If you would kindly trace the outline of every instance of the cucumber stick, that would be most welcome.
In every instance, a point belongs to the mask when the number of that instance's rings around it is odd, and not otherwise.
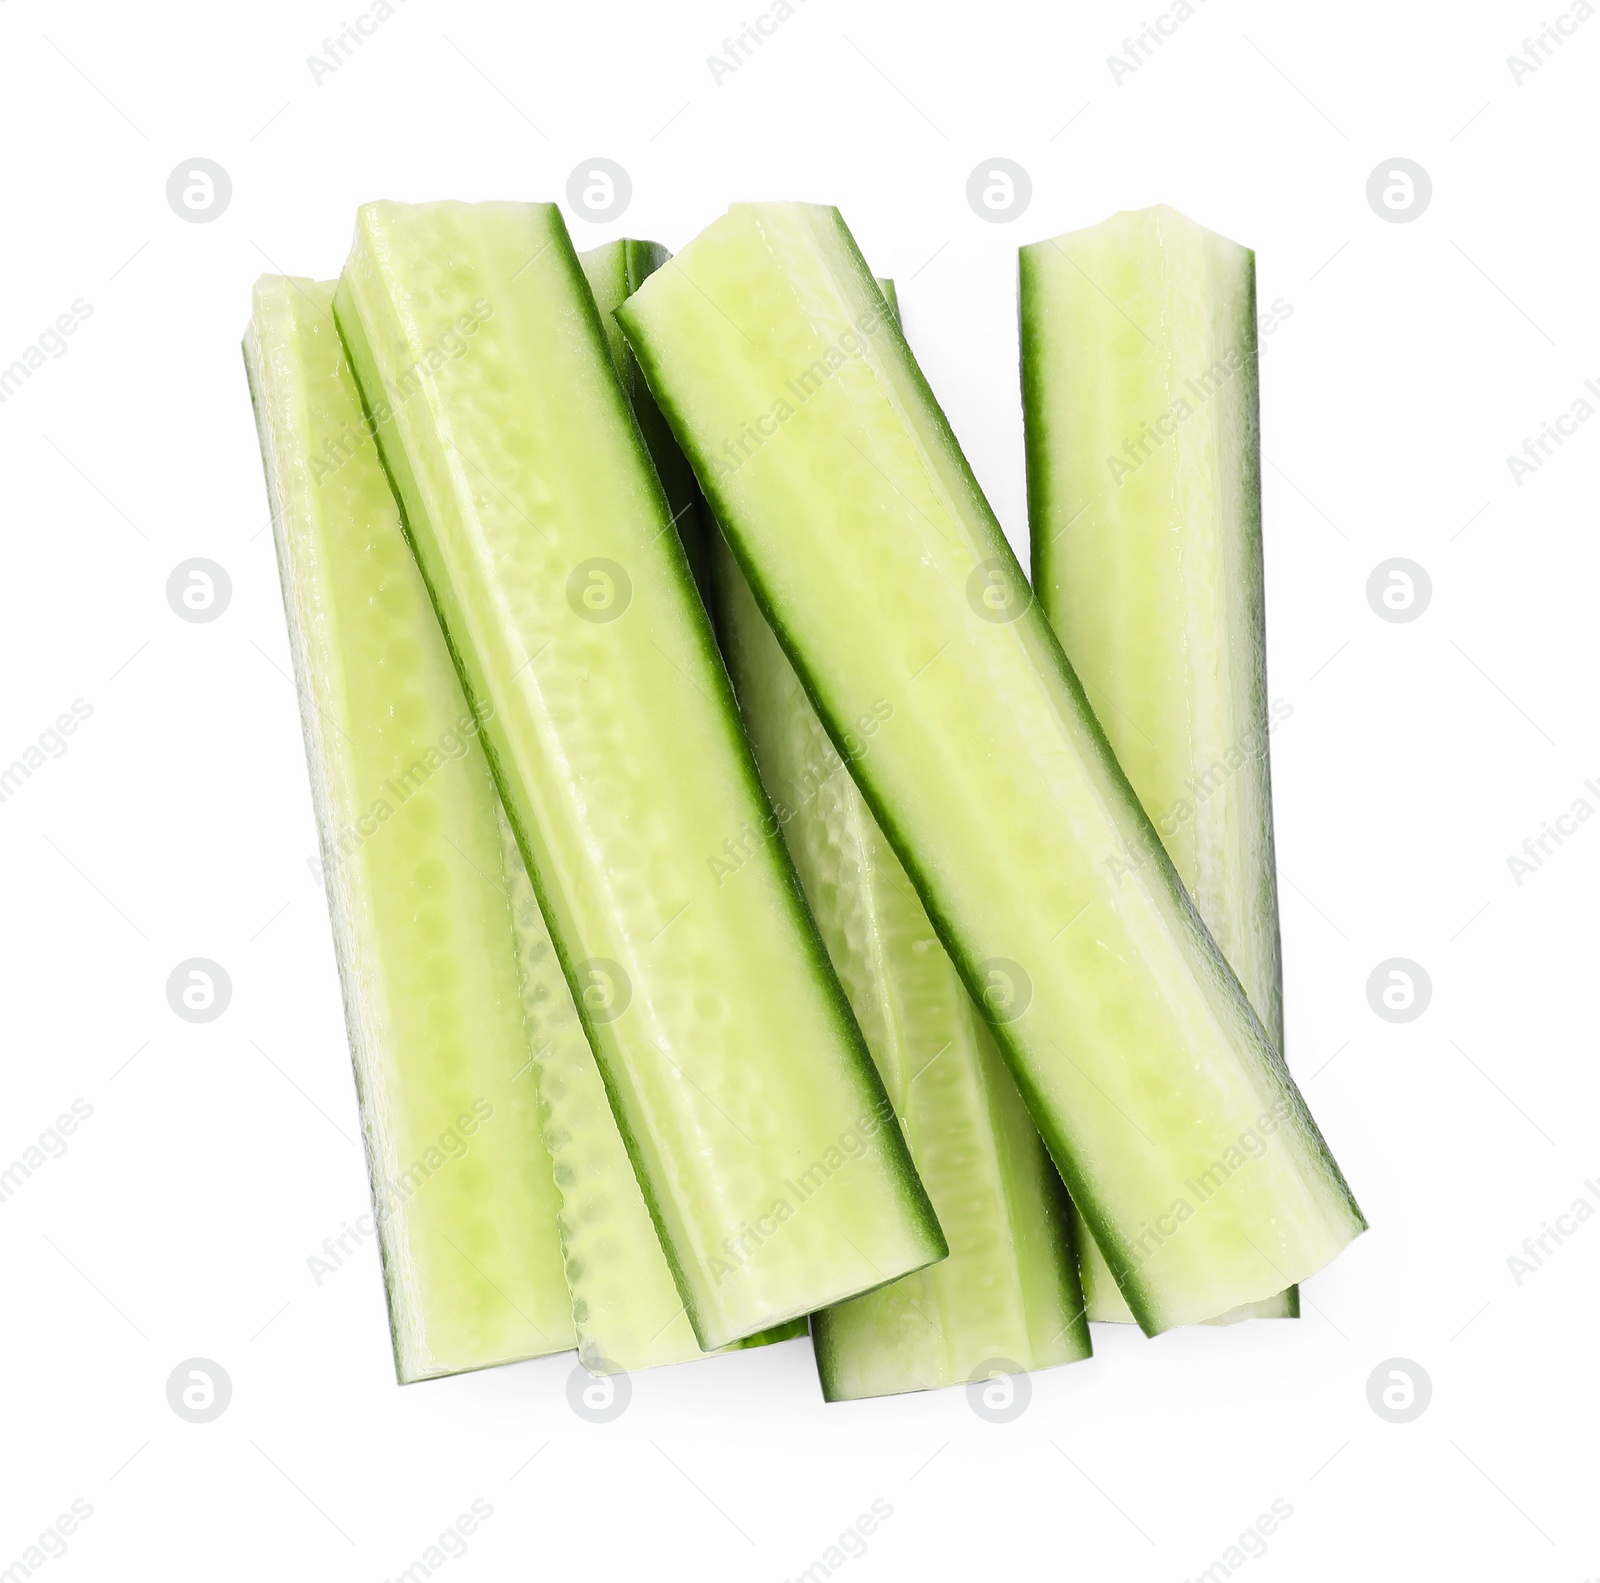
[[[1365,1225],[1297,1089],[1178,880],[837,210],[805,204],[738,205],[653,275],[617,316],[761,606],[974,997],[984,1005],[1030,1111],[1139,1323],[1150,1334],[1272,1296],[1329,1261]],[[1112,867],[1131,850],[1150,855],[1128,875]]]
[[[1203,919],[1240,981],[1276,1050],[1283,1050],[1281,964],[1270,794],[1261,528],[1254,254],[1164,206],[1115,216],[1101,225],[1024,247],[1019,260],[1023,392],[1034,587],[1119,760]],[[1102,1262],[1086,1276],[1092,1318],[1130,1318]],[[1255,1307],[1257,1315],[1293,1315],[1298,1296],[1290,1290]]]
[[[834,1400],[948,1386],[1002,1363],[1024,1371],[1088,1357],[1091,1350],[1067,1216],[1067,1197],[985,1024],[936,936],[909,880],[852,781],[725,544],[713,542],[713,587],[718,629],[757,760],[815,916],[890,1095],[918,1168],[952,1248],[948,1260],[812,1317],[814,1343],[825,1396]]]
[[[412,544],[452,649],[554,945],[698,1342],[711,1350],[920,1268],[948,1252],[885,1095],[779,841],[668,506],[617,377],[591,293],[554,205],[367,205],[334,305]]]
[[[497,796],[475,726],[401,527],[331,315],[332,285],[268,276],[257,285],[245,352],[261,441],[365,1137],[398,1375],[403,1383],[572,1348],[575,1339],[558,1238],[555,1182],[541,1136],[501,853]]]

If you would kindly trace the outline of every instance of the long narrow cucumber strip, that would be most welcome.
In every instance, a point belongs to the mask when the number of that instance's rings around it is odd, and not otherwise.
[[[400,524],[331,315],[332,284],[267,276],[256,285],[245,353],[263,452],[330,907],[360,1100],[398,1376],[405,1382],[571,1349],[575,1337],[560,1252],[552,1165],[541,1138],[501,856],[497,795],[473,720]]]
[[[614,316],[616,308],[671,256],[662,244],[634,239],[620,239],[577,255],[599,312],[609,350],[668,501],[679,536],[702,598],[710,602],[710,550],[707,524],[702,520],[703,501],[691,470],[647,388]]]
[[[737,205],[646,282],[617,315],[754,592],[974,997],[982,1000],[1036,1123],[1141,1326],[1152,1334],[1270,1296],[1325,1264],[1365,1225],[1299,1093],[1180,884],[838,212],[818,205]],[[1111,867],[1131,849],[1151,855],[1128,875]]]
[[[604,1085],[557,957],[510,825],[502,815],[501,826],[544,1131],[561,1203],[559,1225],[580,1361],[593,1373],[631,1372],[705,1357],[695,1338],[609,1104]],[[731,1345],[739,1349],[806,1334],[804,1318]]]
[[[482,730],[503,800],[697,1340],[710,1350],[932,1263],[947,1251],[855,1022],[808,913],[764,796],[666,501],[613,367],[593,299],[554,205],[368,205],[334,305],[420,563]]]
[[[1091,1350],[1069,1227],[1066,1194],[987,1028],[938,940],[903,869],[873,819],[727,548],[719,539],[713,546],[713,609],[756,757],[817,922],[854,1008],[952,1250],[948,1260],[812,1317],[812,1327],[824,1395],[837,1400],[941,1387],[969,1380],[980,1367],[1030,1370],[1088,1357]]]
[[[1115,216],[1101,225],[1024,247],[1019,258],[1023,386],[1034,588],[1180,878],[1279,1051],[1283,1042],[1281,964],[1270,794],[1261,526],[1254,254],[1164,206]],[[1257,1307],[1269,1317],[1296,1313],[1296,1293],[1286,1292]],[[1090,1277],[1092,1318],[1132,1316],[1099,1311],[1109,1282]]]

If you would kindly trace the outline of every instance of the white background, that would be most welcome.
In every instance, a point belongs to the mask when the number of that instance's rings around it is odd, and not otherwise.
[[[1106,59],[1158,4],[863,7],[809,0],[719,86],[706,59],[763,1],[560,8],[402,0],[361,51],[316,85],[306,60],[364,0],[64,8],[17,0],[0,6],[0,145],[7,151],[0,367],[81,296],[93,315],[0,410],[5,542],[0,764],[20,754],[78,697],[93,715],[0,809],[4,999],[0,1166],[81,1097],[94,1114],[0,1209],[0,1572],[77,1497],[94,1509],[45,1578],[395,1578],[477,1497],[494,1509],[448,1580],[574,1576],[778,1580],[798,1575],[876,1498],[894,1507],[847,1582],[988,1574],[1179,1581],[1200,1575],[1277,1498],[1294,1509],[1245,1577],[1583,1578],[1600,1571],[1592,1473],[1599,1221],[1517,1285],[1506,1259],[1600,1175],[1593,910],[1600,829],[1588,824],[1518,887],[1505,859],[1600,777],[1594,689],[1595,422],[1519,487],[1504,458],[1598,378],[1592,155],[1600,18],[1517,86],[1506,62],[1550,7],[1372,3],[1317,8],[1209,0],[1119,86]],[[619,223],[573,226],[579,247],[625,233],[681,245],[736,198],[836,201],[877,269],[898,278],[909,335],[1014,543],[1026,545],[1013,283],[1017,245],[1161,200],[1258,249],[1261,301],[1293,304],[1262,358],[1271,690],[1294,708],[1274,740],[1291,1061],[1375,1229],[1308,1285],[1304,1320],[1142,1337],[1099,1326],[1094,1361],[1037,1375],[1020,1419],[986,1424],[961,1392],[825,1407],[804,1342],[638,1377],[622,1418],[593,1426],[568,1409],[569,1356],[401,1390],[394,1385],[374,1248],[316,1287],[306,1261],[367,1199],[326,909],[305,862],[316,846],[265,501],[238,344],[257,273],[336,274],[363,199],[563,198],[569,172],[593,155],[621,161],[635,193]],[[167,1007],[167,974],[189,956],[223,963],[234,1000],[217,1022],[193,1027]],[[978,219],[964,197],[973,166],[1002,154],[1031,172],[1032,206],[1009,225]],[[188,625],[167,606],[167,575],[193,555],[224,565],[234,593],[220,620]],[[165,1400],[173,1366],[198,1354],[228,1371],[233,1402],[212,1424],[183,1422]],[[1367,605],[1367,576],[1392,555],[1422,563],[1434,592],[1420,620],[1387,624]],[[1368,173],[1396,155],[1422,163],[1435,192],[1419,219],[1386,224],[1366,201]],[[1434,993],[1421,1018],[1393,1026],[1369,1009],[1367,976],[1391,956],[1423,964]],[[166,203],[168,173],[199,155],[228,170],[233,201],[213,222],[185,223]],[[1432,1404],[1410,1424],[1387,1423],[1367,1405],[1372,1370],[1398,1356],[1426,1370]]]

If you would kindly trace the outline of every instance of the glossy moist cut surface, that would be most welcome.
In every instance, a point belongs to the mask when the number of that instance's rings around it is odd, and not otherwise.
[[[1297,1090],[1178,881],[913,360],[836,210],[804,205],[738,205],[659,270],[623,307],[618,316],[759,600],[975,998],[983,999],[1030,1110],[1141,1325],[1151,1332],[1203,1319],[1273,1294],[1327,1262],[1364,1224]],[[894,711],[862,754],[845,751],[885,705]],[[1126,875],[1111,867],[1131,850],[1151,855]]]
[[[615,372],[588,287],[553,205],[375,205],[361,210],[356,243],[334,304],[419,556],[479,719],[511,821],[690,1320],[703,1347],[719,1346],[922,1266],[946,1251],[865,1049],[778,841],[670,515]]]
[[[267,276],[257,285],[246,354],[262,443],[372,1185],[398,1372],[404,1382],[568,1349],[575,1341],[559,1246],[551,1162],[541,1141],[500,845],[496,794],[476,728],[400,524],[331,315],[331,284]]]

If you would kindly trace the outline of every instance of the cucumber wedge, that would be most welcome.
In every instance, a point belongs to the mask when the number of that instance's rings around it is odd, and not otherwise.
[[[1254,254],[1164,206],[1115,216],[1101,225],[1024,247],[1019,258],[1023,389],[1034,588],[1118,758],[1205,923],[1242,984],[1275,1049],[1283,1050],[1281,963],[1270,793],[1260,501],[1260,464]],[[1110,1282],[1088,1274],[1091,1318],[1131,1318]],[[1296,1314],[1296,1293],[1287,1292],[1254,1307],[1261,1317]]]
[[[698,1345],[607,1099],[605,1087],[566,982],[508,820],[502,816],[501,826],[544,1131],[561,1200],[560,1233],[580,1360],[592,1373],[631,1372],[705,1357]],[[730,1345],[743,1348],[806,1335],[804,1318]]]
[[[1091,1349],[1069,1227],[1066,1194],[984,1022],[935,934],[906,874],[876,825],[721,537],[713,545],[713,610],[756,758],[819,927],[849,996],[952,1250],[948,1260],[812,1317],[812,1327],[823,1392],[829,1401],[943,1387],[1003,1364],[1025,1371],[1088,1357]]]
[[[1271,1296],[1328,1262],[1365,1225],[1297,1089],[1178,880],[849,233],[835,209],[802,204],[738,205],[653,275],[617,316],[762,609],[974,997],[984,1005],[1030,1111],[1140,1325],[1151,1334]]]
[[[477,731],[397,515],[331,315],[332,284],[267,276],[256,285],[245,354],[263,453],[384,1268],[397,1373],[402,1383],[567,1350],[576,1340],[558,1238],[556,1189],[540,1128],[501,851],[497,796]]]
[[[623,238],[577,255],[596,304],[608,347],[672,512],[672,516],[702,599],[710,602],[710,552],[706,525],[702,520],[703,502],[692,472],[648,390],[614,317],[615,309],[671,256],[660,243]]]
[[[439,612],[561,965],[698,1342],[709,1351],[943,1258],[945,1244],[782,846],[665,499],[612,363],[594,301],[554,205],[367,205],[334,305],[419,564]]]

